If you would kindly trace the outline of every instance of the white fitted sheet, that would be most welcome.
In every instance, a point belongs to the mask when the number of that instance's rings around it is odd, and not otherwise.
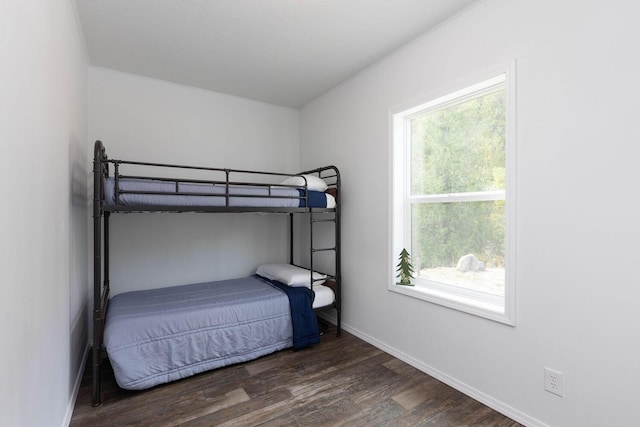
[[[332,289],[326,286],[322,285],[314,285],[313,290],[315,293],[315,298],[313,304],[313,308],[319,308],[331,305],[335,301],[335,297],[334,293]]]

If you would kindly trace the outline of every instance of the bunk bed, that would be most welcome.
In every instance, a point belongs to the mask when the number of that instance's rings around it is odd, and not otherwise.
[[[109,358],[119,385],[124,388],[139,390],[233,363],[242,362],[289,347],[299,349],[320,341],[315,311],[334,308],[336,315],[337,336],[341,333],[340,195],[340,173],[334,165],[301,172],[295,175],[270,172],[119,160],[109,159],[102,141],[96,141],[94,147],[94,195],[93,199],[94,239],[94,292],[92,365],[93,383],[93,407],[101,404],[100,371],[103,360]],[[253,276],[228,280],[121,293],[111,297],[109,267],[109,217],[115,213],[144,213],[148,212],[269,213],[289,215],[289,263],[260,265]],[[302,267],[294,264],[294,217],[300,214],[308,218],[309,247],[308,266]],[[318,222],[333,224],[333,246],[314,247],[314,232]],[[314,266],[314,255],[328,252],[333,260],[333,272],[319,272]]]

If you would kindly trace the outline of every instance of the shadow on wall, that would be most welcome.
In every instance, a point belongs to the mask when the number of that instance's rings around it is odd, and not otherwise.
[[[80,370],[89,340],[89,310],[88,306],[89,298],[89,239],[88,220],[90,212],[89,182],[90,172],[87,167],[89,164],[87,151],[79,140],[72,136],[69,141],[69,220],[69,287],[70,355],[69,361],[70,365],[69,389],[73,390],[77,379],[76,375]]]

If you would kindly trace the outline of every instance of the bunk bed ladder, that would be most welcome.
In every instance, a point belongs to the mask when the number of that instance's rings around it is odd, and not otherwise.
[[[314,254],[322,252],[334,252],[335,260],[335,272],[332,278],[335,283],[335,300],[336,318],[337,336],[341,337],[341,284],[340,245],[340,237],[339,214],[338,207],[332,212],[318,211],[310,210],[309,219],[309,244],[310,252],[309,259],[311,272],[314,272]],[[334,223],[334,246],[318,248],[314,246],[313,234],[314,236],[313,228],[316,223]],[[313,283],[313,274],[311,273],[311,283]],[[316,215],[324,215],[322,218]],[[327,219],[326,215],[331,215]]]

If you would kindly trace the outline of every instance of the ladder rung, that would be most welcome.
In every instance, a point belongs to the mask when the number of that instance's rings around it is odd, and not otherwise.
[[[330,251],[335,251],[336,249],[336,247],[328,247],[330,248],[325,248],[313,249],[312,247],[311,251],[313,252]]]

